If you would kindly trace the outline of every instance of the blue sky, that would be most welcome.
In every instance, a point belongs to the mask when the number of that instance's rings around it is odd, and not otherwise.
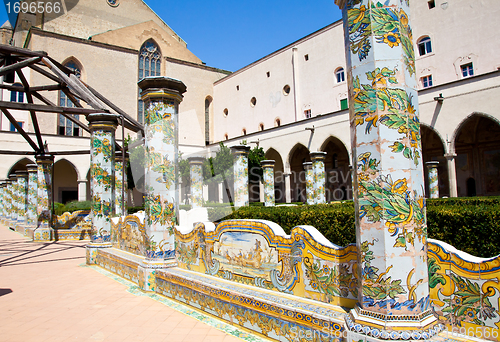
[[[286,1],[266,0],[243,0],[239,1],[231,0],[204,1],[194,0],[167,1],[162,0],[146,0],[146,2],[169,26],[186,41],[190,50],[209,66],[235,71],[337,20],[341,19],[341,12],[332,0],[290,0]],[[1,23],[5,22],[7,18],[5,7],[1,7],[0,18]]]

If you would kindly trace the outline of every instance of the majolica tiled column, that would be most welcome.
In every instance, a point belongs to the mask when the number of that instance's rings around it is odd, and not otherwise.
[[[190,167],[190,182],[191,204],[193,209],[198,208],[203,206],[203,162],[205,159],[201,157],[190,157],[188,159]]]
[[[28,172],[23,170],[19,170],[21,171],[16,171],[17,185],[17,202],[18,206],[17,211],[17,218],[16,231],[20,232],[24,234],[24,231],[26,223],[27,207],[28,185]]]
[[[235,157],[234,166],[234,206],[237,208],[245,206],[248,206],[249,202],[248,175],[248,156],[250,148],[249,146],[242,145],[232,146],[231,149],[232,152]]]
[[[426,247],[427,231],[425,213],[424,186],[418,111],[418,100],[412,32],[409,17],[409,1],[391,0],[377,3],[369,0],[335,0],[343,10],[350,107],[351,135],[354,164],[358,168],[353,178],[355,199],[359,273],[358,293],[359,303],[346,317],[349,340],[398,339],[427,339],[438,332],[442,327],[438,325],[430,306]]]
[[[429,198],[439,198],[439,189],[438,170],[439,162],[435,161],[431,161],[425,163],[427,167],[428,176],[429,192]]]
[[[15,227],[17,223],[17,219],[19,210],[19,184],[17,176],[14,172],[13,174],[9,175],[9,177],[12,181],[11,194],[12,203],[11,216],[11,227]]]
[[[6,225],[10,225],[10,221],[12,216],[13,205],[12,192],[13,181],[10,175],[9,174],[9,178],[5,181],[6,185],[5,196],[5,223]]]
[[[311,205],[315,204],[314,187],[314,177],[312,165],[312,162],[307,162],[303,163],[303,165],[304,170],[305,174],[306,184],[306,204]]]
[[[146,238],[145,253],[146,259],[140,267],[139,272],[139,284],[142,289],[148,291],[153,289],[154,284],[148,281],[154,275],[154,268],[176,266],[174,227],[177,223],[177,217],[179,197],[177,173],[178,153],[178,108],[182,99],[182,95],[186,90],[186,86],[180,81],[164,77],[148,77],[139,82],[139,86],[142,90],[141,97],[145,105],[145,147],[146,151],[145,166],[145,186],[146,192],[145,209],[146,215],[145,222]]]
[[[0,222],[4,222],[3,221],[5,218],[5,200],[6,184],[7,183],[3,182],[1,183],[0,184]]]
[[[271,206],[275,206],[275,193],[274,176],[274,172],[275,160],[262,160],[261,164],[263,171],[264,196],[264,205],[267,207]]]
[[[326,203],[325,190],[325,165],[324,161],[326,156],[326,152],[311,152],[310,155],[312,162],[313,177],[314,187],[314,192],[315,204],[321,204]]]
[[[53,234],[53,230],[51,226],[52,218],[52,171],[54,160],[54,155],[36,155],[37,171],[37,194],[38,198],[37,203],[37,228],[35,229],[33,239],[36,241],[51,241]]]
[[[125,168],[123,162],[123,156],[122,151],[117,151],[115,154],[115,216],[126,216],[127,214],[128,193],[127,192],[128,185],[127,184],[127,177],[126,166],[128,162],[128,153],[125,154]]]
[[[35,164],[27,164],[28,178],[28,199],[27,203],[26,226],[25,235],[31,236],[31,234],[28,234],[28,230],[33,230],[37,225],[37,212],[38,192],[37,194],[38,186],[38,166]]]
[[[91,165],[91,170],[90,177],[92,198],[91,213],[92,223],[91,238],[91,242],[86,249],[87,264],[95,264],[98,249],[111,247],[111,218],[113,215],[115,204],[115,132],[118,122],[118,116],[114,114],[97,113],[88,115],[87,118],[91,135],[90,149]]]

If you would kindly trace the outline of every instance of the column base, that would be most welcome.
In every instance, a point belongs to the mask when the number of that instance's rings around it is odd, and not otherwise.
[[[92,242],[87,245],[86,246],[86,264],[89,265],[96,265],[97,263],[97,253],[99,249],[106,248],[111,248],[112,244],[108,242]]]
[[[24,232],[24,236],[28,237],[32,239],[34,239],[34,232],[36,228],[36,226],[32,225],[30,226],[26,226]]]
[[[146,259],[138,266],[138,283],[139,287],[144,291],[155,291],[156,285],[156,270],[168,268],[177,266],[177,262],[175,258],[169,259]]]
[[[34,230],[33,235],[33,241],[36,242],[52,241],[54,237],[54,230],[51,228],[45,228],[39,227]]]
[[[357,341],[361,340],[369,342],[373,341],[396,340],[427,340],[436,335],[445,328],[439,323],[431,309],[419,315],[411,315],[391,316],[368,311],[361,309],[358,305],[345,316],[346,329],[348,341]]]

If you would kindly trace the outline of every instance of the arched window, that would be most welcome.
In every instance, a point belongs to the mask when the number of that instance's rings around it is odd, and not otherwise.
[[[264,125],[265,124],[261,123],[259,125],[259,130],[262,131],[264,130]]]
[[[337,83],[341,83],[345,81],[345,73],[343,68],[341,67],[335,71],[336,81]]]
[[[211,102],[212,102],[210,97],[207,97],[205,100],[205,139],[206,145],[209,145],[210,143],[210,108]]]
[[[58,128],[58,135],[75,136],[79,136],[81,133],[80,127],[76,124],[59,113]],[[75,105],[72,101],[63,91],[59,91],[59,106],[64,107],[75,107]],[[79,79],[81,76],[81,69],[75,61],[69,61],[65,63],[64,62],[64,66],[72,70]],[[72,115],[75,119],[79,120],[79,115]]]
[[[11,91],[10,103],[11,102],[20,102],[20,103],[24,102],[24,92],[20,91]],[[23,88],[22,84],[18,83],[16,83],[12,85],[21,89]]]
[[[432,51],[431,39],[429,37],[425,37],[421,39],[420,39],[418,43],[418,45],[419,55],[422,56],[426,54],[431,53]]]
[[[161,52],[157,44],[152,40],[147,40],[141,47],[139,54],[138,77],[139,81],[146,77],[153,76],[161,76]],[[139,99],[138,102],[138,121],[143,123],[144,117],[144,106],[143,101]]]
[[[247,133],[246,128],[243,128],[242,131],[242,135],[246,135]]]
[[[276,118],[275,121],[275,127],[280,127],[281,123],[281,120],[278,118]]]

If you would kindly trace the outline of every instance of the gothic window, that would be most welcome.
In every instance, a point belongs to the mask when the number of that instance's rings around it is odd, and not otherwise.
[[[151,40],[147,40],[142,46],[139,53],[138,79],[141,80],[146,77],[155,76],[161,76],[161,52],[157,44]],[[144,106],[143,101],[139,99],[138,102],[138,121],[143,123],[144,117]]]
[[[81,131],[79,126],[59,113],[58,128],[58,134],[68,136],[81,136]],[[59,91],[59,106],[64,107],[75,107],[75,105],[72,101],[63,91]],[[66,62],[64,66],[72,70],[79,79],[81,76],[81,70],[79,66],[73,61]],[[75,119],[79,120],[79,115],[72,115]]]

